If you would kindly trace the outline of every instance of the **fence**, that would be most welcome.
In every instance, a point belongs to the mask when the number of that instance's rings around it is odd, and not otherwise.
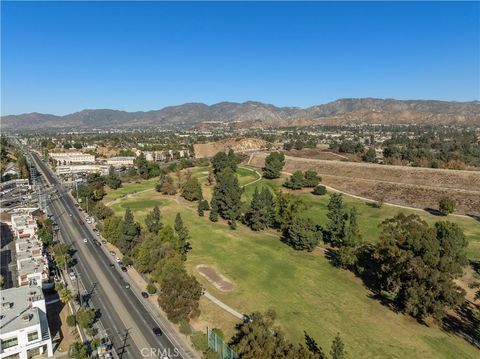
[[[221,337],[219,337],[215,331],[209,328],[207,328],[208,347],[212,350],[219,354],[219,359],[240,359],[240,357],[225,343]]]

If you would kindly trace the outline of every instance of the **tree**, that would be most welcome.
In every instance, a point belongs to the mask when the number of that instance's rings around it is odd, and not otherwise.
[[[256,187],[251,201],[250,208],[245,215],[245,222],[252,230],[257,231],[265,229],[274,225],[275,213],[274,201],[273,197],[271,193],[267,187],[262,188],[262,191],[259,192],[257,187]]]
[[[148,165],[145,156],[143,152],[139,152],[141,153],[135,158],[134,163],[135,167],[137,168],[137,172],[142,178],[147,179],[149,176],[148,169]]]
[[[110,216],[105,219],[103,223],[103,227],[102,232],[103,237],[107,239],[110,243],[115,244],[122,234],[122,228],[121,226],[122,218],[117,216]]]
[[[93,216],[94,215],[99,219],[103,220],[107,218],[108,217],[113,216],[114,213],[112,209],[104,204],[103,202],[96,202],[92,209]]]
[[[376,161],[376,153],[374,148],[369,148],[366,152],[362,157],[363,161],[369,162],[371,163],[375,163]]]
[[[77,311],[76,316],[76,320],[77,322],[80,326],[81,327],[85,329],[90,328],[95,318],[95,312],[92,308],[82,307]]]
[[[163,224],[161,222],[161,215],[160,210],[158,206],[155,206],[150,213],[148,213],[145,219],[145,225],[147,229],[148,232],[153,233],[158,233],[158,231],[162,228]]]
[[[216,212],[223,218],[231,222],[231,228],[241,215],[241,198],[242,190],[239,185],[238,180],[234,173],[226,169],[217,179],[217,183],[214,188],[211,207],[212,208],[211,217],[213,212]]]
[[[66,269],[71,263],[72,259],[70,255],[70,245],[62,243],[58,243],[54,245],[52,249],[54,254],[54,260],[57,266],[60,268]]]
[[[340,334],[337,334],[332,343],[331,351],[330,352],[332,359],[343,359],[347,356],[346,355],[343,342],[339,335]]]
[[[157,183],[155,188],[157,192],[161,192],[163,194],[169,195],[173,195],[177,193],[177,190],[174,184],[173,178],[172,177],[168,175],[162,174],[160,177],[159,182]]]
[[[314,187],[318,185],[321,180],[316,171],[311,170],[307,170],[304,174],[304,184],[303,182],[304,187]]]
[[[319,185],[315,186],[312,192],[315,195],[325,195],[327,192],[326,187],[322,185]]]
[[[342,194],[336,193],[331,194],[329,202],[327,206],[328,210],[327,216],[329,220],[327,227],[330,235],[330,241],[334,246],[339,247],[343,245],[345,238],[346,214],[343,207],[343,201]]]
[[[280,359],[295,359],[299,358],[306,359],[324,359],[318,354],[314,353],[301,345],[299,346],[294,345],[287,340],[281,329],[275,326],[275,312],[271,310],[264,314],[257,312],[252,313],[249,317],[250,319],[237,324],[236,331],[231,340],[230,345],[237,354],[243,359],[269,359],[273,358]]]
[[[429,315],[437,319],[442,318],[446,310],[457,306],[463,302],[464,290],[454,284],[453,280],[461,275],[463,267],[468,263],[465,254],[467,242],[461,229],[456,224],[449,222],[437,222],[433,228],[431,227],[417,215],[406,216],[401,213],[394,217],[386,220],[381,225],[382,230],[380,238],[372,256],[377,268],[377,278],[378,288],[382,294],[393,300],[401,310],[421,320]]]
[[[68,357],[72,359],[89,359],[88,352],[86,345],[80,342],[75,342],[69,346],[68,351]]]
[[[110,166],[109,169],[108,175],[106,179],[106,183],[110,188],[114,190],[119,188],[122,186],[122,182],[117,174],[116,174],[114,166]]]
[[[74,315],[68,315],[66,319],[67,325],[70,327],[75,327],[76,325],[76,316]]]
[[[185,270],[181,270],[170,273],[164,277],[161,283],[161,288],[158,299],[159,304],[167,315],[168,319],[175,323],[177,323],[183,320],[187,321],[191,318],[199,315],[199,300],[202,294],[202,287],[194,277],[187,274]]]
[[[280,191],[277,191],[275,204],[276,210],[276,218],[275,223],[278,228],[283,229],[292,223],[297,214],[306,208],[305,203],[298,197],[288,193],[284,193]]]
[[[198,204],[197,211],[199,216],[204,216],[204,211],[209,210],[210,208],[209,204],[207,200],[200,200],[199,202],[198,200]]]
[[[353,244],[357,242],[361,239],[358,223],[358,214],[357,210],[355,206],[353,206],[350,211],[350,213],[348,217],[348,223],[346,227],[345,236],[345,241],[347,245],[355,245]]]
[[[444,216],[446,216],[449,214],[454,212],[456,205],[455,201],[452,199],[448,197],[444,197],[440,199],[439,204],[439,209],[440,213]]]
[[[309,219],[303,218],[299,218],[295,217],[292,222],[283,230],[283,235],[282,240],[287,244],[297,250],[304,250],[311,251],[317,246],[319,241],[322,237],[322,233],[313,222]]]
[[[121,251],[123,253],[129,255],[135,246],[139,239],[140,229],[140,225],[136,222],[135,222],[133,214],[128,207],[125,212],[124,218],[120,225],[121,227],[121,235],[117,241],[117,246]]]
[[[279,178],[282,170],[285,164],[285,158],[283,153],[279,152],[271,152],[265,159],[265,166],[263,169],[263,176],[268,179],[272,179]]]
[[[295,190],[304,188],[303,187],[305,182],[304,174],[300,171],[296,171],[287,179],[283,185],[284,187]]]
[[[59,292],[60,301],[64,304],[66,304],[70,302],[70,301],[74,299],[74,295],[73,294],[68,288],[64,287]]]
[[[179,253],[184,261],[185,259],[186,261],[188,252],[191,248],[189,241],[190,237],[188,229],[186,228],[184,224],[181,216],[178,212],[175,219],[175,225],[174,227],[179,239]]]
[[[213,157],[211,161],[213,169],[213,174],[218,181],[218,176],[226,170],[233,172],[235,172],[237,168],[238,163],[240,162],[238,157],[234,153],[230,148],[228,154],[224,152],[219,152]]]
[[[182,188],[182,193],[181,193],[184,198],[189,201],[194,201],[203,199],[202,190],[199,182],[197,178],[195,177],[190,177],[185,183]]]
[[[143,240],[136,246],[134,253],[136,268],[143,273],[148,273],[156,270],[165,263],[163,262],[170,257],[178,255],[179,251],[179,241],[173,229],[170,225],[166,225],[157,233],[153,233],[149,232],[145,234]]]

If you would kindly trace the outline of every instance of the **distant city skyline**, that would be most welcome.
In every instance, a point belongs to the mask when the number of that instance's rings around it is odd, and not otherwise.
[[[404,99],[426,99],[452,101],[480,100],[480,4],[476,2],[398,2],[345,3],[309,2],[301,3],[279,2],[213,2],[209,3],[115,2],[2,2],[1,101],[2,115],[36,112],[62,115],[86,109],[115,109],[129,111],[146,111],[191,102],[205,103],[258,101],[279,106],[307,107],[343,98],[367,97]]]

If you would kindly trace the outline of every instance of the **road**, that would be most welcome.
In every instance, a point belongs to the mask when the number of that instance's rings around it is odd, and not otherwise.
[[[137,290],[133,286],[129,289],[125,288],[126,281],[116,265],[111,269],[112,259],[100,248],[94,245],[92,240],[96,237],[86,225],[80,224],[81,215],[69,194],[62,194],[62,185],[37,154],[32,152],[34,161],[52,187],[57,188],[61,195],[51,201],[50,209],[60,229],[63,238],[75,248],[77,261],[75,268],[87,292],[91,294],[90,299],[94,307],[100,311],[100,320],[113,344],[115,350],[120,358],[139,358],[162,357],[166,352],[169,358],[194,358],[198,357],[184,343],[175,332],[171,331],[165,323],[166,319],[161,317],[152,315]],[[155,327],[161,328],[163,333],[160,337],[155,336],[151,329]],[[83,238],[87,238],[88,243],[83,243]]]

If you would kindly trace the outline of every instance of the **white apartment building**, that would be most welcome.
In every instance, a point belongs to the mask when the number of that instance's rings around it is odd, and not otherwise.
[[[79,152],[52,152],[48,154],[51,158],[57,161],[59,165],[68,165],[72,163],[95,163],[95,156],[90,154]]]
[[[53,357],[53,348],[51,336],[48,325],[45,300],[41,288],[36,286],[23,286],[21,287],[8,289],[0,291],[1,300],[0,331],[0,359],[27,359],[37,355],[45,354],[49,357]]]
[[[107,159],[107,165],[109,166],[113,165],[114,167],[129,166],[133,166],[134,161],[134,157],[129,157],[112,157]]]
[[[43,244],[36,235],[37,227],[36,222],[31,213],[27,211],[14,214],[11,217],[11,225],[15,240],[16,258],[17,265],[18,285],[23,286],[36,285],[41,286],[45,289],[51,288],[54,284],[50,281],[48,260],[43,248]]]
[[[96,173],[107,174],[108,172],[108,166],[102,165],[60,165],[56,167],[56,174],[59,175],[69,175],[83,173]]]

